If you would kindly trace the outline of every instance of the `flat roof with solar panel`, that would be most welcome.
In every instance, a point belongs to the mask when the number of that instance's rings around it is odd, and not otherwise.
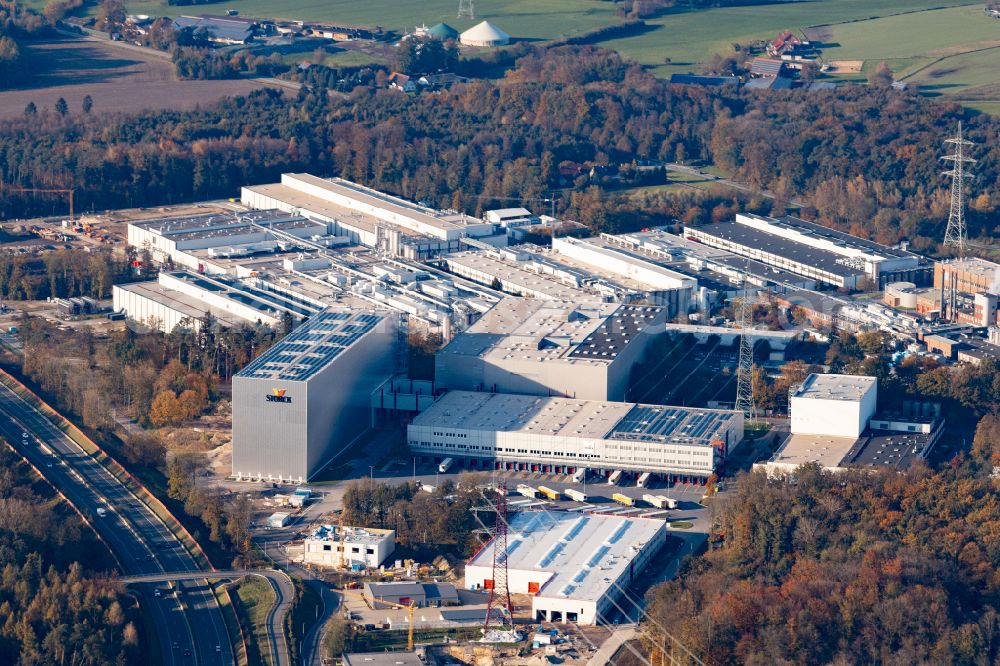
[[[665,406],[643,405],[635,405],[609,434],[609,439],[626,439],[653,442],[673,442],[682,441],[707,445],[723,438],[722,434],[728,429],[732,420],[739,417],[739,413],[731,410],[715,410]]]
[[[464,332],[457,335],[439,354],[476,355],[486,358],[508,359],[515,358],[540,361],[589,362],[611,363],[627,344],[645,329],[653,324],[663,311],[661,307],[592,302],[551,301],[505,297]]]
[[[653,323],[662,308],[637,305],[623,305],[616,310],[580,343],[567,357],[571,358],[600,359],[614,359],[632,339]]]
[[[382,314],[325,310],[313,316],[238,373],[236,377],[267,379],[279,381],[305,381],[331,363],[343,352],[378,325],[385,318]]]
[[[718,410],[567,398],[463,391],[450,391],[412,421],[412,425],[444,428],[465,431],[482,431],[576,438],[712,445],[713,441],[725,440],[725,434],[742,415],[734,410]]]

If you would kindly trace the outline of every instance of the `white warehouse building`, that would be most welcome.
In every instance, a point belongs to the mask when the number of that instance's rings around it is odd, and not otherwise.
[[[348,568],[360,566],[371,569],[377,568],[391,556],[395,549],[395,530],[343,526],[343,565]],[[339,567],[341,563],[341,538],[340,529],[335,525],[325,524],[318,527],[303,541],[303,563],[327,567]]]
[[[607,476],[614,471],[662,474],[669,479],[700,480],[707,478],[744,437],[744,418],[739,411],[705,409],[535,396],[455,391],[448,393],[414,419],[407,429],[407,440],[413,454],[439,462],[448,457],[469,468],[519,470],[569,474],[584,468]]]
[[[792,389],[789,398],[789,407],[791,415],[791,434],[797,434],[858,438],[865,429],[875,412],[877,399],[877,381],[876,377],[838,374],[810,374],[802,384]]]
[[[242,205],[258,209],[277,209],[304,216],[311,220],[331,225],[331,231],[338,236],[348,238],[350,242],[386,251],[394,255],[416,260],[423,260],[440,254],[460,250],[462,238],[473,238],[491,245],[507,245],[506,233],[494,224],[453,211],[439,211],[339,178],[324,178],[302,173],[282,175],[281,183],[243,187],[241,193]]]
[[[278,325],[284,316],[289,315],[297,321],[316,313],[320,308],[273,291],[260,289],[252,285],[221,275],[201,275],[186,271],[160,271],[157,280],[113,286],[113,307],[116,312],[124,312],[130,320],[142,326],[168,333],[178,327],[198,331],[202,317],[209,313],[222,327],[233,327],[241,323],[261,323],[272,326]]]
[[[641,574],[665,543],[667,526],[663,520],[565,512],[521,512],[510,517],[507,548],[507,580],[511,594],[532,594],[532,613],[534,621],[569,622],[592,625],[608,621],[616,615],[616,605],[623,592]],[[465,566],[465,586],[472,589],[490,589],[493,585],[493,542],[489,541]]]
[[[507,297],[503,299],[440,351],[435,358],[435,382],[438,387],[446,389],[564,396],[598,400],[623,400],[634,364],[639,362],[648,344],[665,323],[665,311],[659,307],[590,302],[548,301]]]
[[[398,315],[328,309],[313,316],[234,376],[232,390],[233,434],[232,474],[237,478],[300,482],[310,479],[370,426],[370,394],[391,377],[395,369]]]
[[[227,213],[220,213],[162,218],[130,223],[127,229],[127,241],[130,246],[149,253],[154,261],[163,262],[169,259],[176,264],[203,273],[207,268],[194,253],[202,249],[223,256],[243,256],[256,253],[273,253],[280,245],[271,230],[279,231],[300,238],[328,235],[329,228],[325,223],[308,220],[296,214],[270,209]]]

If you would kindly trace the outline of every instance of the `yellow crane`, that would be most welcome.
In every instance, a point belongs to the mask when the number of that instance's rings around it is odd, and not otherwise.
[[[414,621],[414,614],[415,604],[412,600],[409,605],[398,604],[398,603],[387,601],[381,600],[373,600],[373,602],[381,603],[400,609],[405,609],[408,613],[408,627],[407,652],[413,652]]]
[[[23,193],[51,193],[68,194],[69,209],[70,217],[70,222],[74,223],[75,219],[74,212],[74,189],[70,188],[28,188],[13,186],[7,186],[7,189],[12,192]]]
[[[338,523],[339,547],[339,569],[345,569],[345,544],[343,518],[343,511],[339,514]]]
[[[383,604],[394,608],[406,610],[408,615],[408,623],[407,652],[413,652],[414,618],[415,602],[411,600],[409,605],[400,604],[395,602],[378,599],[373,599],[368,604],[372,609],[376,609],[378,604]],[[358,596],[364,599],[363,595],[358,594]]]

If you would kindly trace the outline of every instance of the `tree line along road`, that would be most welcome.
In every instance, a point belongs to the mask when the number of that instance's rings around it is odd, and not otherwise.
[[[5,384],[0,383],[0,434],[25,458],[85,517],[112,551],[126,575],[161,574],[171,572],[196,572],[201,568],[193,556],[155,513],[102,465],[37,409]],[[163,665],[236,663],[222,612],[206,578],[197,578],[177,583],[178,594],[156,597],[151,586],[139,586],[140,603],[147,609],[158,643]],[[105,515],[98,514],[99,507]]]

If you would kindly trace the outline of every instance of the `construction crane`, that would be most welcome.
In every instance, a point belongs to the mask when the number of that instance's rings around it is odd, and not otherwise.
[[[394,602],[386,601],[380,599],[376,601],[396,608],[407,610],[408,618],[407,652],[413,652],[414,621],[414,616],[415,602],[411,601],[408,605],[399,604]],[[373,603],[377,600],[373,599]]]
[[[407,651],[412,653],[413,649],[414,621],[414,611],[416,606],[413,600],[407,605],[381,599],[372,598],[371,603],[367,605],[376,610],[377,604],[383,604],[394,608],[406,610],[408,617],[408,624]]]
[[[341,511],[338,520],[339,551],[339,569],[345,569],[345,543],[343,519],[343,511]]]
[[[70,220],[71,224],[75,222],[74,209],[74,189],[70,188],[28,188],[13,186],[5,186],[9,191],[19,193],[51,193],[68,194]]]

